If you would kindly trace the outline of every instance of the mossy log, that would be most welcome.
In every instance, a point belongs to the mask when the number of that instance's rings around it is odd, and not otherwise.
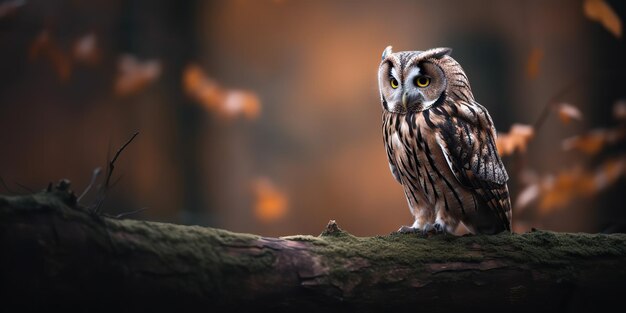
[[[372,237],[354,237],[331,222],[320,236],[294,236],[271,238],[210,228],[111,218],[93,214],[79,205],[65,184],[36,194],[24,196],[0,196],[0,299],[3,306],[17,307],[21,310],[63,308],[84,311],[140,310],[174,308],[200,308],[205,311],[359,311],[375,311],[403,309],[419,312],[471,311],[482,309],[490,311],[593,311],[619,302],[626,289],[626,234],[580,234],[539,231],[523,234],[503,234],[491,236],[409,235],[396,234]]]

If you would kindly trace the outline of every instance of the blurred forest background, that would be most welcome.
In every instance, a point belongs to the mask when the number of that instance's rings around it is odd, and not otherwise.
[[[132,218],[211,226],[272,236],[303,233],[317,235],[331,218],[355,235],[386,234],[412,222],[402,189],[389,172],[381,135],[381,113],[376,76],[382,50],[389,44],[397,51],[449,46],[469,76],[476,99],[489,110],[500,133],[499,145],[511,178],[509,184],[514,202],[514,231],[525,232],[533,227],[561,231],[612,232],[626,230],[625,174],[626,64],[621,19],[626,16],[624,0],[497,1],[357,1],[235,0],[231,1],[67,0],[0,0],[0,161],[1,193],[23,193],[44,188],[49,182],[68,177],[79,195],[88,184],[96,167],[106,168],[107,159],[137,130],[141,133],[119,158],[112,180],[117,182],[103,206],[111,214],[147,208]],[[92,192],[81,201],[87,205],[95,198]]]

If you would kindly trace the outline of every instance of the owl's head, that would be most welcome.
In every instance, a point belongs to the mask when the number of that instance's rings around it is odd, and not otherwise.
[[[392,47],[388,46],[383,52],[378,74],[378,79],[382,105],[384,109],[390,112],[404,114],[410,112],[418,112],[426,110],[445,101],[449,72],[452,68],[448,65],[456,64],[461,72],[460,66],[448,55],[452,52],[450,48],[435,48],[424,51],[412,51],[392,52]]]

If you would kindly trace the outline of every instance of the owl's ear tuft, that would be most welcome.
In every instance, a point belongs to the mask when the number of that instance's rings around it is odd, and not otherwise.
[[[382,56],[381,60],[383,60],[389,55],[393,53],[392,50],[392,46],[387,46],[384,50],[382,54]]]
[[[433,58],[439,59],[447,55],[451,55],[452,49],[450,48],[444,47],[440,47],[438,48],[434,48],[423,52],[424,54],[424,58],[432,57]]]

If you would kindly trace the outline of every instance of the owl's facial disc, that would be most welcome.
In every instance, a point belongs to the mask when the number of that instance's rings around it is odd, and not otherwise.
[[[398,57],[398,54],[392,54],[384,59],[379,71],[379,84],[382,104],[385,110],[395,113],[401,114],[405,114],[409,112],[418,112],[426,110],[435,105],[440,98],[444,96],[443,91],[446,82],[441,69],[433,63],[426,61],[421,61],[407,64],[407,67],[403,68],[399,65],[402,57]]]

